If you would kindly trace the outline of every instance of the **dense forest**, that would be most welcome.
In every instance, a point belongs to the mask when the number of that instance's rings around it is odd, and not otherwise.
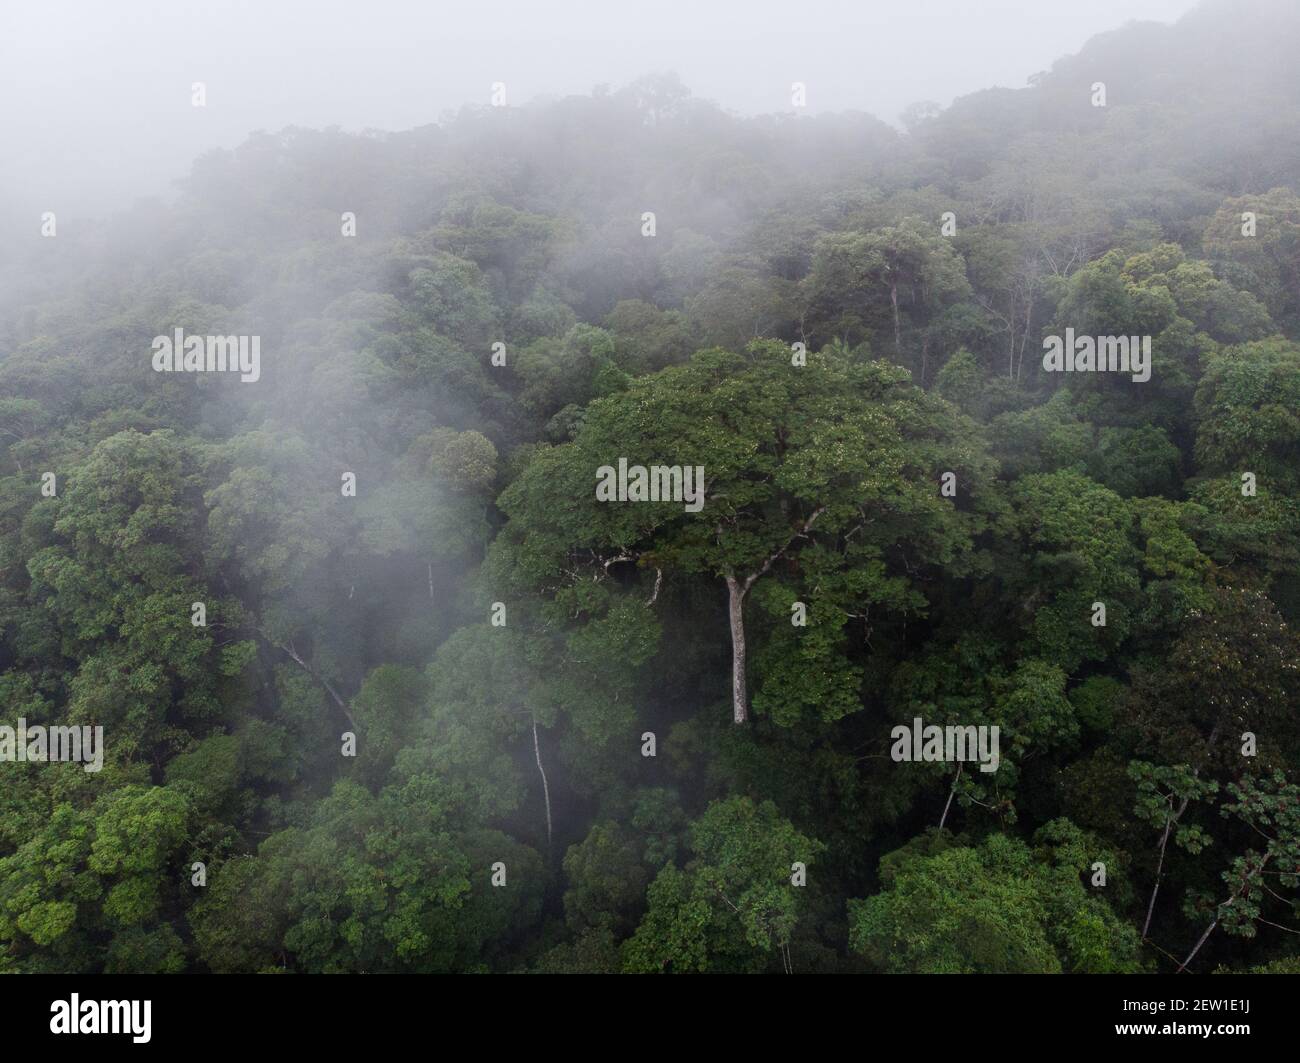
[[[1026,85],[908,109],[900,128],[861,113],[740,117],[696,97],[672,74],[518,106],[481,105],[401,134],[286,128],[198,158],[173,201],[141,201],[93,224],[28,220],[0,246],[0,725],[0,942],[2,972],[1300,972],[1300,77],[1300,10],[1212,1],[1173,25],[1135,23],[1093,39]],[[258,337],[257,373],[157,371],[158,339],[182,334]],[[1146,337],[1150,372],[1054,371],[1043,355],[1057,337]],[[101,764],[23,757],[18,729],[102,728]],[[699,471],[699,499],[636,500],[621,468],[661,465]],[[926,755],[913,724],[994,736],[994,762]],[[598,491],[607,468],[621,470],[616,498]]]

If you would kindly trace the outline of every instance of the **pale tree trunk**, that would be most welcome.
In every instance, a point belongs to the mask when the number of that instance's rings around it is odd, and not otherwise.
[[[1217,926],[1220,920],[1217,917],[1203,933],[1190,953],[1177,970],[1176,973],[1181,973],[1192,960]]]
[[[1142,941],[1146,940],[1153,916],[1154,908],[1161,883],[1164,861],[1168,842],[1174,827],[1182,817],[1189,803],[1190,798],[1184,798],[1177,812],[1168,816],[1159,847],[1159,858],[1153,887],[1149,901],[1146,917],[1142,931]]]
[[[1260,873],[1271,858],[1270,854],[1265,856],[1258,866],[1247,875],[1241,888],[1230,899],[1218,908],[1219,913],[1214,920],[1203,933],[1187,957],[1177,969],[1176,973],[1182,973],[1194,958],[1209,937],[1219,924],[1222,918],[1222,910],[1233,905],[1238,896],[1247,895],[1249,883]]]
[[[1159,846],[1159,859],[1142,934],[1142,940],[1146,941],[1153,914],[1157,896],[1161,883],[1164,861],[1168,844],[1173,830],[1178,825],[1192,800],[1190,795],[1182,799],[1177,811],[1168,816]],[[1220,732],[1222,717],[1215,722],[1207,741],[1206,756],[1207,760],[1214,747]],[[1199,776],[1199,766],[1193,773],[1194,780]]]
[[[898,307],[897,286],[896,282],[891,281],[890,286],[890,292],[896,347],[896,356],[901,364],[901,332],[899,311]]]
[[[303,659],[296,651],[291,644],[276,644],[310,676],[324,687],[341,710],[352,728],[356,731],[356,724],[347,704],[330,682]]]
[[[767,558],[757,571],[753,572],[742,582],[731,573],[724,576],[728,590],[729,620],[732,643],[733,669],[733,721],[737,724],[745,724],[748,718],[746,675],[746,643],[743,616],[743,603],[748,591],[759,578],[764,575],[797,539],[805,537],[826,507],[822,506],[816,509],[786,544]]]
[[[1027,298],[1026,306],[1025,327],[1021,340],[1018,363],[1016,371],[1016,382],[1019,383],[1023,374],[1024,354],[1033,315],[1033,297],[1031,292]]]
[[[941,831],[943,829],[949,812],[956,789],[961,777],[964,764],[959,764],[958,769],[950,790],[938,827]]]
[[[542,782],[546,816],[548,847],[548,851],[552,841],[552,818],[547,779],[542,763],[535,716],[532,716],[532,729],[536,761]]]
[[[746,649],[743,615],[743,605],[748,586],[743,587],[734,576],[726,576],[729,599],[729,618],[732,643],[733,673],[733,721],[737,724],[744,724],[747,720]]]
[[[1009,334],[1009,347],[1008,380],[1014,380],[1016,376],[1016,328],[1014,318],[1016,312],[1015,307],[1015,297],[1012,293],[1008,310],[1007,322]]]

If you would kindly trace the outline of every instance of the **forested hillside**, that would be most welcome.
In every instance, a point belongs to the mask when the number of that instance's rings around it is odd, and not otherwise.
[[[862,114],[737,117],[695,97],[672,75],[525,106],[483,106],[399,135],[288,129],[198,159],[174,203],[139,202],[98,223],[24,221],[0,246],[0,725],[103,727],[102,766],[6,755],[0,763],[0,972],[1003,972],[1300,971],[1300,77],[1300,11],[1247,3],[1209,3],[1175,25],[1134,24],[1096,38],[1023,87],[910,110],[902,130]],[[259,373],[156,371],[156,337],[258,336]],[[1046,370],[1045,340],[1148,336],[1150,373]],[[701,468],[701,502],[606,500],[599,470],[620,465]],[[1000,735],[996,765],[900,754],[894,730],[919,721]]]

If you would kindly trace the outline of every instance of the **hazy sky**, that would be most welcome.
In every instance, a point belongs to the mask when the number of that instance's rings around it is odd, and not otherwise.
[[[427,123],[468,102],[487,103],[492,82],[505,82],[511,104],[541,95],[585,93],[601,82],[616,88],[646,72],[675,69],[693,92],[743,114],[788,109],[791,81],[807,83],[809,111],[862,109],[892,122],[907,103],[928,98],[945,105],[957,96],[996,84],[1015,88],[1096,33],[1138,18],[1172,22],[1195,6],[1194,0],[654,0],[634,4],[612,0],[169,0],[0,0],[0,192],[10,205],[75,212],[115,206],[140,194],[163,192],[206,148],[235,145],[252,130],[295,125],[401,129]],[[191,107],[191,82],[207,83],[207,107]]]

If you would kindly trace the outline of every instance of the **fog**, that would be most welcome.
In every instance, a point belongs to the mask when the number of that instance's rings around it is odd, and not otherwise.
[[[190,2],[5,3],[0,38],[0,974],[336,972],[1114,973],[1300,970],[1296,874],[1260,894],[1254,877],[1300,850],[1300,100],[1298,0],[972,0],[606,3]]]
[[[675,71],[694,94],[744,115],[788,110],[792,81],[807,84],[807,112],[862,110],[892,122],[907,104],[923,99],[946,105],[957,96],[991,86],[1018,87],[1090,37],[1134,19],[1173,22],[1193,6],[1191,0],[1003,0],[917,0],[911,3],[762,0],[709,5],[681,0],[632,5],[586,0],[549,4],[502,0],[478,4],[418,3],[411,0],[313,0],[197,2],[193,0],[7,0],[0,37],[0,190],[9,214],[56,209],[64,216],[111,211],[139,196],[165,194],[202,151],[239,144],[253,130],[290,126],[399,130],[435,122],[448,111],[488,101],[493,82],[505,82],[510,104],[619,86],[649,72]],[[191,84],[206,84],[206,107],[191,106]]]

